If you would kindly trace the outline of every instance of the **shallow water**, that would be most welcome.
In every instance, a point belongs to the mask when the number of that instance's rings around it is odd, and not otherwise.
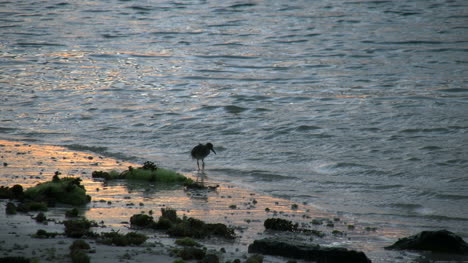
[[[210,177],[232,182],[272,195],[310,204],[331,212],[379,226],[406,229],[410,234],[420,230],[446,228],[468,238],[468,176],[468,149],[467,145],[468,111],[468,2],[456,1],[224,1],[95,1],[77,2],[49,1],[0,1],[0,111],[0,129],[2,138],[65,146],[75,150],[91,151],[130,161],[154,160],[167,167],[189,174],[197,165],[189,159],[190,149],[199,142],[212,142],[218,154],[207,157],[207,173]]]

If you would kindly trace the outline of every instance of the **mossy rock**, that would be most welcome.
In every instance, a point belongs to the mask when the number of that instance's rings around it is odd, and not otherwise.
[[[38,229],[36,233],[32,235],[32,237],[37,238],[44,239],[51,238],[55,238],[59,233],[52,232],[48,232],[42,229]]]
[[[199,248],[191,247],[185,247],[177,251],[177,256],[182,258],[184,260],[200,260],[204,258],[206,254],[205,250]]]
[[[90,258],[84,251],[77,249],[73,250],[71,250],[70,255],[71,258],[73,263],[90,263]]]
[[[179,223],[173,224],[171,228],[169,228],[167,232],[170,236],[177,237],[183,237],[204,238],[212,236],[222,237],[228,239],[234,239],[235,237],[234,230],[221,223],[209,224],[211,223],[206,223],[198,219],[193,218],[183,218]]]
[[[142,167],[135,168],[131,166],[126,170],[120,173],[115,171],[107,172],[99,171],[95,171],[91,174],[93,178],[101,178],[107,180],[121,179],[134,180],[141,180],[153,182],[170,183],[190,184],[194,181],[174,171],[158,167],[154,163],[150,162],[146,162]]]
[[[91,197],[88,195],[86,195],[86,191],[83,185],[81,185],[81,178],[70,177],[58,178],[58,174],[56,174],[51,181],[40,183],[33,187],[27,189],[24,193],[25,197],[32,200],[38,201],[42,201],[54,203],[56,202],[73,205],[83,205],[91,201]]]
[[[90,246],[85,240],[79,239],[80,240],[75,240],[69,248],[70,248],[70,250],[80,249],[81,250],[87,250],[91,248]]]
[[[140,245],[145,242],[148,238],[146,235],[134,232],[130,232],[124,235],[114,231],[112,232],[105,232],[101,233],[98,239],[99,242],[107,245],[126,246],[136,245]]]
[[[155,223],[152,216],[151,216],[144,214],[135,214],[130,218],[130,222],[132,226],[145,227],[150,227]]]
[[[66,236],[74,238],[80,238],[84,236],[88,236],[93,234],[89,231],[91,227],[95,227],[98,225],[94,221],[90,221],[86,219],[79,219],[75,220],[70,220],[64,221],[65,228],[65,232]]]
[[[4,186],[0,186],[0,199],[22,199],[24,195],[23,187],[20,185],[17,184],[12,187]]]
[[[29,201],[21,203],[20,203],[17,208],[17,211],[20,212],[26,213],[32,211],[46,211],[48,210],[48,206],[47,203],[43,202]]]
[[[201,247],[202,245],[194,240],[188,237],[183,237],[185,238],[177,239],[174,243],[180,246],[193,247]]]

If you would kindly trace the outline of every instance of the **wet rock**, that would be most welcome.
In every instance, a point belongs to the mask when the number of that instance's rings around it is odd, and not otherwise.
[[[267,239],[255,240],[248,248],[248,253],[259,253],[263,254],[281,256],[312,261],[316,261],[319,263],[336,263],[340,262],[367,263],[371,262],[363,252],[355,251],[337,247],[334,248],[330,247],[321,247],[318,245],[297,244],[289,242],[285,242],[274,239]]]
[[[468,254],[468,244],[459,236],[449,231],[445,230],[441,230],[437,231],[423,231],[415,235],[408,237],[400,239],[391,246],[385,247],[386,249],[403,250],[422,250],[427,251],[448,253],[461,254]]]

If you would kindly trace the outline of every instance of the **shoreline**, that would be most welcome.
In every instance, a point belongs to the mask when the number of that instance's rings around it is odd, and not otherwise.
[[[3,165],[0,169],[0,185],[9,186],[20,184],[27,188],[41,182],[50,180],[55,171],[61,172],[63,176],[75,176],[80,178],[92,200],[88,205],[79,208],[80,214],[91,220],[102,222],[105,227],[98,227],[92,230],[99,232],[114,230],[124,232],[131,231],[129,221],[130,217],[135,214],[152,212],[155,219],[160,216],[160,209],[168,207],[177,210],[179,217],[184,215],[212,223],[223,223],[234,228],[238,237],[233,242],[213,238],[199,241],[210,251],[216,251],[222,258],[222,262],[238,258],[242,260],[248,255],[247,248],[254,240],[269,237],[279,238],[329,246],[339,246],[364,252],[374,262],[395,262],[392,258],[414,258],[414,253],[387,251],[382,248],[406,234],[394,229],[380,229],[321,211],[311,206],[256,193],[225,182],[217,181],[209,176],[209,169],[205,175],[205,183],[219,185],[216,191],[195,192],[185,191],[183,187],[171,185],[157,185],[134,181],[120,181],[103,182],[91,179],[91,172],[98,170],[106,171],[126,169],[129,165],[138,166],[137,164],[117,160],[86,152],[78,152],[61,147],[38,145],[21,142],[0,140],[0,154]],[[74,240],[61,236],[49,239],[35,239],[31,237],[39,228],[51,232],[63,232],[63,225],[51,221],[47,225],[36,223],[31,217],[37,213],[5,215],[5,206],[8,200],[1,200],[2,208],[0,212],[1,240],[7,241],[0,244],[0,256],[22,256],[55,262],[61,262],[65,257],[69,260],[68,247]],[[173,238],[155,230],[136,230],[150,236],[145,245],[138,247],[122,247],[108,246],[89,241],[94,252],[90,254],[91,262],[115,262],[120,259],[126,262],[147,262],[157,256],[160,262],[172,262],[178,258],[169,255],[168,250],[176,246]],[[268,218],[282,218],[323,233],[323,237],[318,237],[287,232],[283,233],[265,231],[263,223]],[[45,213],[48,218],[59,222],[64,220],[64,213],[71,206],[58,206]],[[286,262],[287,258],[265,256],[265,262]],[[185,175],[195,180],[198,172]],[[45,250],[45,246],[53,250]]]

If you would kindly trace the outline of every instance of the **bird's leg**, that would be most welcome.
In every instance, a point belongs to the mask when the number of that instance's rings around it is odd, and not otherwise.
[[[204,170],[205,166],[204,160],[202,158],[202,170]]]
[[[200,170],[199,161],[197,158],[197,164],[198,170]]]

